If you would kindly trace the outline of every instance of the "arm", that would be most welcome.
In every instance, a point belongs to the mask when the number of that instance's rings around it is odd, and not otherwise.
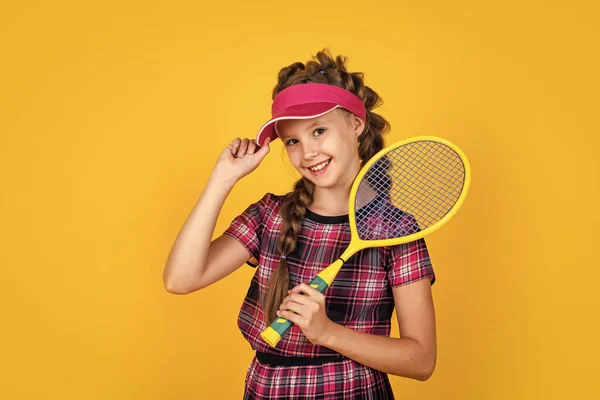
[[[369,367],[391,374],[424,381],[432,375],[436,362],[436,339],[435,316],[430,279],[421,279],[410,284],[394,288],[393,292],[401,338],[393,338],[358,332],[335,323],[328,319],[325,313],[324,295],[305,284],[298,285],[283,302],[278,315],[288,319],[300,326],[304,333],[311,342],[327,347]],[[303,292],[309,296],[302,296]],[[295,313],[283,310],[291,310]]]
[[[172,248],[163,272],[163,282],[166,290],[171,293],[178,294],[186,294],[203,288],[225,277],[241,266],[250,256],[247,250],[236,240],[228,236],[223,235],[211,242],[218,215],[231,188],[214,181],[209,181],[197,203],[179,233]]]
[[[163,283],[168,292],[179,294],[186,294],[207,286],[223,278],[241,266],[251,256],[241,243],[231,237],[223,235],[211,242],[218,216],[227,197],[236,182],[256,168],[269,151],[268,142],[259,150],[255,152],[256,144],[252,141],[236,139],[221,154],[203,192],[179,233],[172,247],[163,272]]]

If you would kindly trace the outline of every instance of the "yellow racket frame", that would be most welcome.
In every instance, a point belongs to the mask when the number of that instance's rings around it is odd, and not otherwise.
[[[336,261],[322,271],[311,281],[310,286],[322,292],[329,287],[344,264],[352,255],[359,251],[367,248],[392,246],[411,242],[422,238],[432,233],[447,223],[455,214],[462,205],[467,195],[471,179],[471,170],[469,162],[463,151],[453,143],[445,139],[433,136],[416,136],[394,143],[378,152],[361,168],[354,181],[350,192],[348,210],[351,235],[351,240],[347,248]],[[457,201],[445,216],[435,223],[419,232],[409,235],[397,238],[377,240],[364,240],[360,239],[357,229],[355,215],[355,209],[356,195],[361,182],[365,175],[373,164],[380,160],[382,156],[398,148],[408,144],[422,141],[429,141],[441,143],[447,146],[457,153],[463,164],[465,174],[463,188]],[[270,346],[275,347],[283,335],[293,324],[285,318],[276,318],[271,325],[262,332],[261,336]]]

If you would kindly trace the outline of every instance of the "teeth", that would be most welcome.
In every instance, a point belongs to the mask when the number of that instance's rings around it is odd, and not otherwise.
[[[317,171],[321,170],[327,166],[330,160],[328,160],[324,162],[315,166],[310,168],[313,171]]]

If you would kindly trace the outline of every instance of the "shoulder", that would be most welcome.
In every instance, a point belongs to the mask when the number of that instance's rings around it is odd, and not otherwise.
[[[267,193],[258,200],[249,205],[244,213],[249,218],[264,222],[269,220],[273,221],[279,218],[281,205],[285,196],[281,195],[277,195],[272,193]]]
[[[272,211],[277,211],[278,214],[280,208],[283,201],[284,195],[278,195],[271,193],[266,193],[261,199],[251,205],[250,208],[260,209],[263,213],[272,213]]]
[[[261,200],[261,201],[265,202],[265,204],[273,206],[280,206],[283,201],[285,195],[279,195],[272,193],[266,193]]]

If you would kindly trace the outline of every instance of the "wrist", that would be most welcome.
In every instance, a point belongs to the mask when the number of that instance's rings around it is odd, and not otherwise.
[[[338,334],[339,329],[343,327],[342,326],[330,320],[323,334],[319,345],[330,348],[335,345],[335,340]]]
[[[212,189],[217,190],[226,194],[228,194],[234,187],[238,180],[234,178],[222,176],[218,174],[212,173],[207,182],[206,187]]]

